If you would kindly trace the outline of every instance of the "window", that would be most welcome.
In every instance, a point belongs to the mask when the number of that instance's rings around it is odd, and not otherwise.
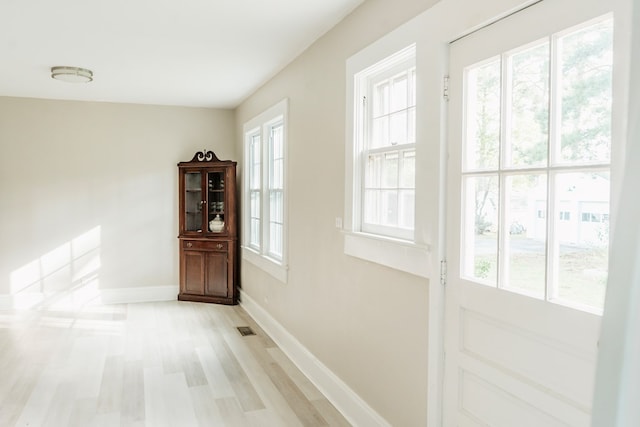
[[[424,229],[429,216],[428,205],[429,195],[423,195],[422,199],[416,200],[418,181],[415,173],[427,175],[428,159],[418,153],[425,149],[418,135],[416,122],[420,109],[416,87],[417,78],[415,41],[412,34],[404,32],[393,32],[353,55],[347,60],[346,109],[344,239],[345,254],[422,277],[431,278],[433,271],[429,260],[429,246],[425,241],[429,234]],[[336,218],[336,224],[341,224],[341,218]]]
[[[245,202],[244,219],[245,230],[244,234],[243,257],[262,268],[280,280],[286,283],[286,222],[285,213],[286,191],[285,185],[286,167],[286,129],[287,101],[284,100],[244,125],[245,145],[245,161],[244,198]]]
[[[413,241],[415,202],[416,88],[415,46],[411,46],[356,74],[356,116],[354,181],[355,189],[354,211],[358,213],[354,222],[358,231]]]
[[[608,16],[584,24],[468,67],[465,71],[465,115],[463,177],[463,209],[462,276],[472,281],[579,308],[599,310],[603,307],[608,265],[611,134],[613,22]],[[581,221],[572,221],[568,207],[574,207]],[[508,232],[514,223],[522,225],[522,233]]]

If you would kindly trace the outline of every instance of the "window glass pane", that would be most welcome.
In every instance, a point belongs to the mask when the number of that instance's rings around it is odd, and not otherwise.
[[[414,225],[415,203],[415,190],[399,190],[399,221],[398,225],[403,228],[413,229]]]
[[[380,190],[366,189],[364,195],[364,212],[363,219],[365,223],[372,224],[379,224],[380,222],[381,203]]]
[[[270,187],[272,189],[283,189],[283,159],[275,159],[272,164],[272,169],[271,178],[272,176]]]
[[[280,191],[273,191],[270,193],[269,208],[269,216],[270,214],[269,223],[269,253],[279,259],[282,255],[282,247],[283,235],[282,237],[283,212],[284,208],[283,203],[283,193]]]
[[[407,142],[410,143],[415,143],[416,141],[416,111],[415,107],[413,107],[408,110],[408,131]]]
[[[374,117],[378,117],[389,113],[389,85],[388,81],[385,81],[376,85],[375,86],[373,92],[373,103],[374,107],[373,112]]]
[[[408,93],[408,77],[406,73],[402,74],[392,79],[391,106],[391,113],[402,109],[407,109]]]
[[[561,135],[560,158],[562,162],[581,162],[608,161],[610,157],[611,128],[613,37],[613,20],[608,20],[566,35],[558,40],[562,73],[561,78]]]
[[[382,179],[381,183],[383,188],[398,188],[398,162],[399,156],[398,152],[392,152],[383,154],[382,169]]]
[[[251,204],[250,209],[250,214],[252,218],[257,218],[258,220],[261,216],[261,212],[260,193],[259,191],[252,191],[250,197],[251,197],[250,204]]]
[[[468,69],[466,76],[466,112],[465,165],[466,169],[494,169],[498,167],[499,154],[501,105],[500,72],[500,60],[498,59],[489,63]]]
[[[250,245],[258,249],[260,248],[260,221],[261,220],[252,218],[250,222],[250,228],[251,226],[250,235]]]
[[[381,225],[390,226],[398,226],[398,190],[383,190],[381,193],[382,210],[381,213]]]
[[[270,180],[269,185],[270,189],[283,189],[284,174],[283,147],[283,125],[278,125],[271,128],[270,154],[269,175]]]
[[[468,177],[464,179],[464,196],[463,215],[464,233],[463,238],[462,275],[478,282],[496,286],[497,282],[498,232],[499,202],[499,189],[497,176],[481,177]]]
[[[415,106],[416,104],[416,69],[415,67],[410,70],[409,77],[410,75],[409,89],[410,93],[409,106]]]
[[[275,223],[270,223],[270,230],[269,253],[270,255],[277,259],[282,259],[282,225]]]
[[[259,135],[255,135],[251,137],[250,150],[250,172],[250,189],[256,189],[260,188],[261,172],[261,154],[260,143],[261,143]]]
[[[389,116],[382,116],[384,117],[377,118],[373,120],[372,133],[371,137],[369,141],[370,143],[369,148],[378,148],[384,146],[390,145],[389,140]]]
[[[382,165],[383,154],[374,154],[368,156],[366,173],[365,174],[365,188],[380,188],[381,185]]]
[[[282,124],[272,127],[271,132],[272,142],[271,140],[272,148],[272,157],[275,159],[283,157],[283,128]]]
[[[549,42],[544,44],[519,52],[509,58],[509,68],[511,100],[508,104],[509,112],[510,130],[505,163],[509,166],[535,166],[546,165],[547,158],[549,115]]]
[[[260,224],[261,211],[260,198],[260,191],[252,191],[250,195],[250,245],[259,249],[260,245],[260,235],[261,231]]]
[[[557,175],[555,187],[558,204],[562,210],[569,213],[568,219],[557,224],[556,260],[557,269],[556,286],[557,294],[553,296],[562,300],[598,308],[603,308],[608,271],[610,175],[607,171],[600,173],[564,173]]]
[[[270,212],[270,218],[269,218],[271,222],[282,223],[283,221],[283,201],[282,192],[278,191],[272,191],[270,195],[270,206],[269,204]]]
[[[401,152],[400,175],[400,188],[415,188],[415,150],[409,150]]]
[[[543,299],[545,295],[546,271],[546,245],[547,223],[546,216],[538,213],[547,211],[547,180],[546,175],[537,174],[535,175],[525,175],[507,176],[505,182],[505,223],[508,227],[505,237],[506,241],[506,267],[501,282],[507,288],[528,294]]]
[[[400,111],[402,112],[395,113],[390,116],[390,144],[392,145],[403,144],[407,143],[408,127],[408,116],[407,111]]]

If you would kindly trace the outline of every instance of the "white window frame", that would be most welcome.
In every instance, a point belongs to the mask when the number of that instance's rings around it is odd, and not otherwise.
[[[366,175],[366,164],[369,154],[391,154],[397,152],[399,156],[405,150],[415,150],[415,142],[376,148],[369,147],[372,136],[372,112],[373,106],[367,100],[372,98],[373,87],[378,83],[392,78],[396,75],[415,67],[416,45],[412,44],[357,73],[354,77],[355,81],[354,108],[355,123],[353,139],[354,151],[354,169],[353,184],[354,188],[353,209],[356,214],[353,219],[354,228],[359,231],[383,237],[389,237],[412,242],[414,238],[415,220],[411,228],[395,227],[369,223],[365,222],[365,199],[364,194]],[[415,176],[414,178],[414,207],[415,205]]]
[[[422,277],[428,278],[433,276],[429,254],[430,248],[425,241],[427,233],[426,227],[417,219],[427,215],[428,206],[428,198],[419,198],[420,189],[419,169],[426,163],[420,156],[421,150],[427,150],[420,138],[420,131],[416,121],[416,139],[415,143],[416,161],[415,191],[414,202],[414,227],[410,234],[392,236],[372,233],[371,230],[363,230],[361,221],[362,215],[361,207],[362,195],[362,166],[360,139],[362,128],[359,124],[363,121],[359,115],[363,113],[358,100],[362,100],[358,80],[358,74],[379,64],[383,60],[408,49],[416,62],[418,62],[416,42],[412,34],[406,31],[397,31],[391,33],[349,58],[346,65],[346,105],[345,166],[345,206],[343,228],[345,254],[379,264]],[[420,116],[420,96],[418,91],[416,95],[416,117]]]
[[[265,271],[283,283],[287,283],[287,244],[288,240],[287,219],[287,147],[288,99],[284,99],[249,121],[243,125],[244,153],[243,200],[244,204],[243,215],[243,236],[242,255],[243,259]],[[260,226],[259,243],[251,242],[251,193],[256,191],[251,186],[252,162],[250,144],[257,135],[260,139]],[[271,223],[271,196],[273,192],[282,193],[282,209],[281,234],[281,253],[274,252],[272,248]],[[271,188],[273,168],[272,130],[282,126],[282,188]]]

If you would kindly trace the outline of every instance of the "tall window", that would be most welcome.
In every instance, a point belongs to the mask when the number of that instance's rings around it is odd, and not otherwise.
[[[286,112],[287,104],[286,99],[245,124],[244,128],[245,140],[245,177],[244,181],[245,203],[244,217],[245,231],[243,256],[272,272],[273,268],[269,263],[283,266],[285,262],[285,206],[286,192],[285,183],[286,129]],[[275,272],[275,276],[282,279],[282,275]]]
[[[413,240],[415,201],[416,85],[415,46],[411,46],[379,62],[356,75],[356,132],[354,179],[355,193],[354,207],[356,228],[364,232],[409,240]]]
[[[465,117],[463,175],[463,213],[462,275],[470,280],[577,307],[602,309],[604,299],[608,264],[611,132],[613,24],[609,16],[562,32],[471,66],[465,70]]]

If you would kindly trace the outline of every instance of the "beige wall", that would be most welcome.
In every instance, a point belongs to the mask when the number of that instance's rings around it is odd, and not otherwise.
[[[369,0],[241,105],[236,112],[237,152],[242,153],[242,124],[285,97],[289,99],[288,151],[289,219],[289,281],[284,285],[248,262],[242,264],[242,289],[259,304],[375,410],[394,426],[410,426],[427,425],[428,280],[344,255],[343,236],[335,226],[335,218],[344,215],[345,116],[345,66],[347,58],[430,6],[434,0],[393,2],[380,0]]]
[[[43,100],[0,97],[0,296],[45,292],[52,301],[82,287],[105,289],[178,285],[177,162],[191,159],[196,150],[213,149],[220,158],[236,158],[233,111],[222,110]]]

